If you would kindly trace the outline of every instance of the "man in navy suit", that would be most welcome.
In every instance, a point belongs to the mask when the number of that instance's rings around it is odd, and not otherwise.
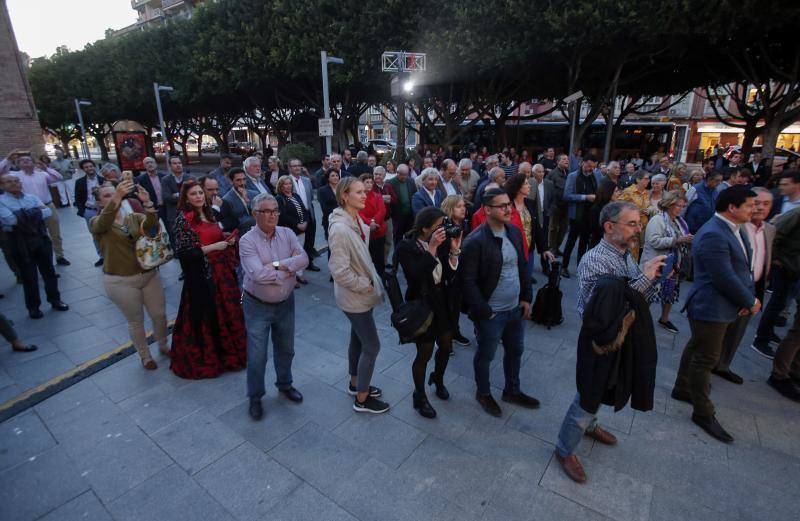
[[[166,214],[161,190],[161,186],[164,175],[157,170],[157,163],[155,159],[151,157],[144,157],[143,164],[146,171],[135,178],[135,183],[143,187],[149,193],[151,201],[156,205],[159,216],[162,220],[166,220]]]
[[[747,237],[741,226],[750,221],[755,207],[756,194],[744,186],[734,186],[720,193],[716,201],[716,213],[694,236],[692,250],[694,270],[694,285],[685,299],[692,335],[684,350],[672,394],[673,399],[689,402],[693,405],[692,421],[713,437],[728,444],[734,440],[716,420],[714,406],[709,397],[710,385],[710,374],[720,357],[726,332],[735,322],[738,316],[755,315],[761,308],[761,302],[756,297],[752,269],[752,250]]]
[[[255,222],[250,211],[250,204],[253,199],[259,192],[247,189],[246,184],[246,175],[243,169],[235,167],[228,172],[232,182],[232,187],[222,198],[222,202],[220,206],[220,221],[224,230],[231,232],[234,228],[238,230],[239,237],[241,237],[251,229]]]
[[[445,197],[444,193],[437,188],[439,180],[439,172],[433,167],[424,169],[420,176],[422,179],[420,188],[411,198],[412,211],[415,216],[421,209],[429,206],[440,207],[441,204]]]

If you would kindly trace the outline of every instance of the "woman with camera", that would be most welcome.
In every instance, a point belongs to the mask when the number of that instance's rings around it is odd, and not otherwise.
[[[90,220],[89,227],[99,246],[103,260],[104,286],[108,297],[120,310],[126,319],[131,340],[146,370],[154,370],[158,367],[151,355],[144,326],[145,307],[153,323],[154,335],[162,355],[170,354],[167,342],[167,324],[165,312],[165,296],[158,269],[145,270],[140,266],[136,254],[136,241],[144,231],[159,229],[159,220],[157,211],[147,191],[140,186],[136,187],[130,180],[124,180],[115,187],[108,183],[93,190],[99,214]],[[133,212],[125,203],[125,198],[133,191],[144,207],[144,213]]]
[[[413,406],[423,417],[434,418],[436,414],[425,393],[425,376],[428,362],[433,354],[434,344],[438,344],[435,359],[435,367],[428,379],[428,385],[435,385],[437,397],[443,400],[449,399],[449,393],[444,384],[444,374],[452,348],[453,335],[457,328],[457,306],[454,310],[452,295],[454,291],[462,233],[461,228],[451,223],[445,225],[445,214],[441,209],[434,207],[425,207],[418,212],[411,229],[397,246],[395,255],[405,275],[408,285],[405,297],[406,301],[422,299],[429,305],[434,317],[427,330],[415,339],[417,354],[412,364],[412,373],[415,389],[413,396]]]
[[[449,222],[460,227],[462,231],[461,238],[463,239],[469,230],[468,215],[465,197],[458,195],[450,195],[445,198],[440,207]],[[451,296],[453,312],[453,322],[455,325],[455,330],[453,334],[453,342],[462,346],[468,346],[471,342],[460,332],[459,321],[461,310],[462,295],[460,289],[460,285],[458,282],[452,286]]]

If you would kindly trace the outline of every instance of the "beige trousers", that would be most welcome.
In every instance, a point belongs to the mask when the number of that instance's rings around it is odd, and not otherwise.
[[[130,276],[104,275],[104,286],[110,300],[121,310],[127,321],[130,336],[136,350],[144,362],[152,358],[147,342],[144,326],[144,307],[153,323],[155,338],[162,352],[167,352],[167,329],[164,292],[158,270],[150,271]]]
[[[52,202],[46,205],[52,212],[51,218],[45,219],[45,224],[48,230],[53,246],[56,258],[62,258],[64,255],[60,230],[60,223],[58,213],[55,206]]]

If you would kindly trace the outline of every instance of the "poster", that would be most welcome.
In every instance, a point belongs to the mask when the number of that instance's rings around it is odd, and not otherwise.
[[[114,132],[114,141],[117,152],[118,163],[122,171],[127,170],[140,171],[144,170],[143,159],[147,156],[147,152],[144,132]]]

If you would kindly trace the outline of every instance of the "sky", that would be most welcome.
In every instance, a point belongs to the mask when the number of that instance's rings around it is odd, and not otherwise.
[[[135,22],[137,18],[136,12],[131,6],[131,0],[6,0],[7,6],[19,49],[33,58],[52,55],[58,46],[65,45],[71,50],[80,50],[88,43],[104,38],[106,28],[120,29]]]

